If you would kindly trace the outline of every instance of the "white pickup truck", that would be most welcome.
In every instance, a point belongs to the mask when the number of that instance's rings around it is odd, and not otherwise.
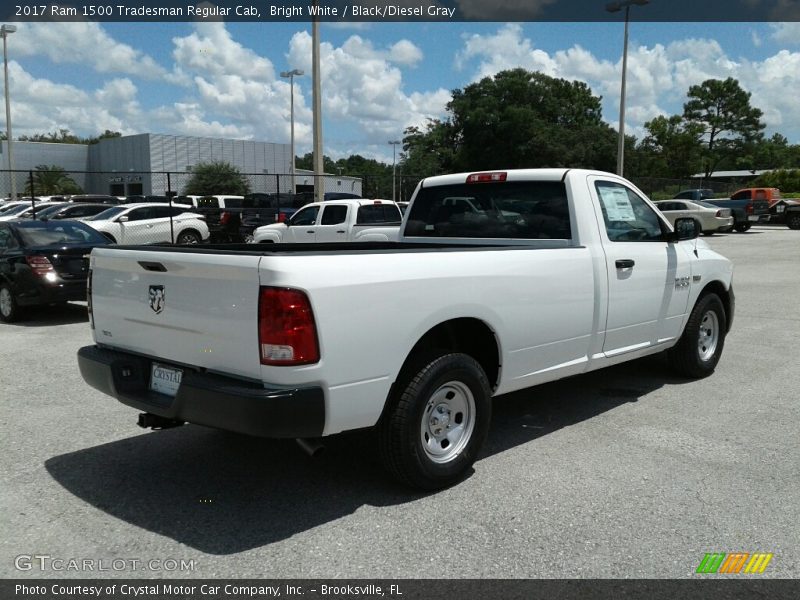
[[[675,230],[643,193],[623,178],[596,170],[547,169],[455,174],[422,180],[405,215],[399,242],[225,247],[99,247],[92,252],[89,291],[91,325],[96,344],[79,350],[80,373],[91,386],[143,412],[139,425],[159,428],[190,422],[254,435],[312,440],[347,430],[376,427],[382,459],[391,473],[412,486],[434,490],[462,479],[477,458],[490,426],[491,397],[667,350],[674,369],[688,377],[702,377],[714,372],[733,318],[732,264],[699,239],[694,220],[676,220]],[[453,198],[469,198],[477,210],[458,211]]]
[[[397,241],[402,217],[401,212],[397,204],[389,200],[370,200],[352,199],[311,203],[301,208],[289,220],[260,227],[256,229],[253,235],[253,243],[314,243],[360,241]]]

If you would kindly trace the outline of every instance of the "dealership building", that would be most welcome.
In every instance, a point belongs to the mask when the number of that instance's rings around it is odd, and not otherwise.
[[[182,194],[195,165],[211,162],[228,162],[246,176],[253,192],[281,192],[314,190],[314,173],[298,170],[292,186],[290,145],[255,141],[145,133],[104,139],[92,145],[14,141],[13,148],[17,194],[21,196],[29,176],[28,172],[41,165],[62,167],[86,193],[108,194],[120,196],[145,194],[162,195],[169,190]],[[357,178],[325,174],[323,181],[325,191],[344,191],[361,194],[361,180]],[[11,182],[8,170],[7,141],[1,143],[0,173],[0,198],[10,193]]]

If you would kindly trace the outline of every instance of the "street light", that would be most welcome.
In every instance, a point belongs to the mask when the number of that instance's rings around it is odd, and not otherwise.
[[[315,177],[314,182],[314,194],[317,201],[324,201],[324,158],[323,153],[322,130],[321,85],[320,48],[319,16],[313,16],[312,21],[312,94],[313,116],[313,168]],[[319,0],[314,0],[314,8],[319,9]]]
[[[387,143],[393,146],[393,165],[392,196],[392,200],[396,202],[396,197],[395,193],[396,187],[396,151],[397,145],[401,144],[402,142],[398,140],[394,140]]]
[[[16,187],[12,147],[12,133],[9,92],[8,71],[7,42],[8,35],[13,33],[17,30],[16,26],[3,24],[0,28],[0,35],[3,40],[4,70],[5,102],[7,129],[7,145],[9,174],[11,179],[10,196],[12,199],[16,198]]]
[[[617,174],[623,176],[624,165],[625,121],[626,79],[627,64],[628,42],[629,12],[631,4],[644,5],[649,4],[649,0],[624,0],[613,2],[606,5],[606,10],[613,13],[618,12],[624,7],[625,10],[624,44],[621,83],[618,151],[617,164]]]
[[[281,78],[290,78],[290,122],[291,136],[290,141],[291,163],[291,193],[295,193],[295,151],[294,118],[294,103],[293,99],[294,91],[294,87],[293,80],[295,76],[301,76],[305,73],[297,68],[290,71],[284,71],[280,73]]]

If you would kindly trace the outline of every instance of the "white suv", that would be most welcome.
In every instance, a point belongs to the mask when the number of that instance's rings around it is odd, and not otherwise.
[[[209,239],[209,230],[202,216],[188,211],[193,207],[185,205],[158,203],[134,203],[112,207],[94,216],[83,220],[90,226],[110,239],[113,243],[126,244],[144,244],[168,242],[174,241],[179,244],[195,244]]]

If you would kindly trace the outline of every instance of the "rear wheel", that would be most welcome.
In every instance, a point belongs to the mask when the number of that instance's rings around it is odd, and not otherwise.
[[[381,454],[385,466],[398,479],[411,486],[427,490],[439,489],[453,484],[463,478],[476,459],[488,432],[491,414],[491,393],[488,380],[482,367],[470,356],[460,353],[443,353],[418,361],[397,383],[396,391],[389,400],[391,404],[378,429]]]
[[[797,230],[800,229],[800,212],[791,212],[786,215],[786,223],[789,228],[793,230]]]
[[[7,322],[13,322],[19,320],[21,316],[21,310],[15,299],[13,292],[7,284],[3,284],[0,288],[0,320]]]
[[[185,230],[179,234],[176,240],[176,244],[198,244],[201,240],[200,235],[196,232],[192,230]]]
[[[682,375],[693,378],[700,378],[710,375],[714,370],[721,356],[723,350],[727,328],[727,319],[723,304],[719,297],[712,292],[699,298],[691,313],[679,342],[668,351],[669,360],[673,368]]]
[[[739,223],[741,224],[736,224],[735,227],[736,231],[742,233],[748,231],[751,227],[752,226],[748,223]]]

